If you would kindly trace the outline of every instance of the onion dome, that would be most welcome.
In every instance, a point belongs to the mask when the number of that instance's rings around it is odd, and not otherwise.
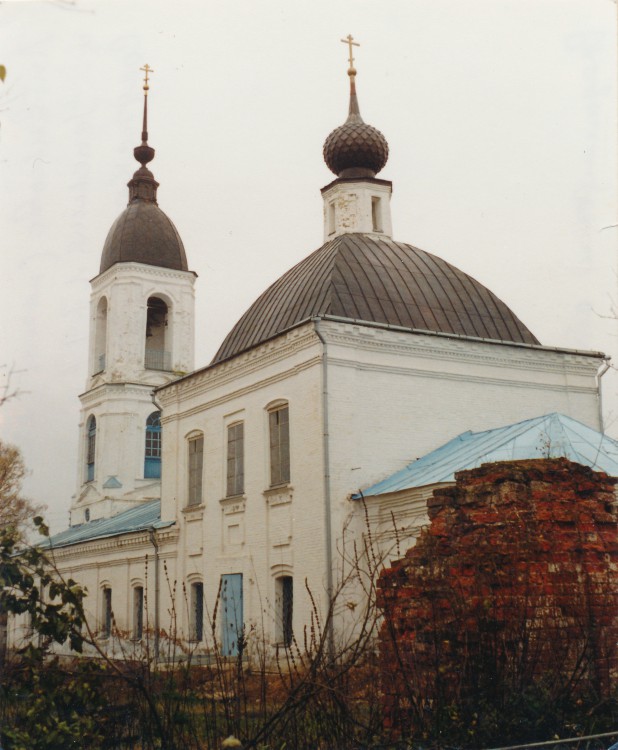
[[[324,160],[331,171],[339,177],[366,177],[373,178],[386,164],[389,152],[387,140],[380,131],[364,122],[360,113],[355,83],[356,71],[353,65],[353,59],[350,53],[350,65],[348,72],[350,79],[350,98],[348,118],[344,124],[331,132],[326,139],[323,149]],[[350,44],[354,44],[349,36]]]
[[[135,262],[177,270],[188,271],[187,259],[182,241],[174,224],[157,205],[157,189],[160,185],[146,165],[153,160],[156,151],[148,144],[147,117],[148,73],[153,71],[145,65],[144,99],[142,143],[134,149],[134,157],[141,165],[128,183],[129,193],[129,202],[127,207],[112,225],[105,242],[101,258],[100,273],[104,272],[117,262]]]
[[[334,316],[352,321],[395,326],[422,332],[452,334],[464,337],[525,344],[539,344],[538,340],[504,303],[482,284],[442,259],[410,245],[368,234],[350,233],[339,236],[324,245],[284,274],[259,297],[231,330],[213,359],[214,364],[254,347],[313,317]]]

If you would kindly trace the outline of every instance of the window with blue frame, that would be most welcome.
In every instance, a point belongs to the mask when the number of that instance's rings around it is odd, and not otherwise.
[[[96,418],[91,414],[87,424],[87,441],[86,474],[86,481],[93,481],[95,474],[95,460],[96,438]]]
[[[161,460],[162,438],[160,420],[160,412],[157,411],[150,414],[146,421],[145,452],[144,478],[161,478]]]

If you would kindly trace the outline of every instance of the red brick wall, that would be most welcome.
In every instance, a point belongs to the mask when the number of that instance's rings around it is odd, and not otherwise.
[[[382,573],[378,588],[378,602],[385,616],[380,635],[385,725],[406,731],[423,720],[423,714],[439,705],[455,704],[464,695],[522,689],[542,679],[548,691],[594,691],[601,699],[618,685],[618,517],[613,505],[615,480],[562,458],[493,463],[456,475],[456,486],[436,491],[428,503],[430,524],[404,558]]]

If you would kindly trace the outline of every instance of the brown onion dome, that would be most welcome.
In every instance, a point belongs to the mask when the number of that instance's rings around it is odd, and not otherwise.
[[[355,78],[356,72],[353,67],[348,72],[350,79],[350,95],[349,114],[345,123],[331,132],[326,139],[323,149],[324,160],[331,171],[339,177],[368,177],[373,178],[385,165],[388,159],[389,150],[387,141],[384,135],[374,127],[365,123],[360,114],[355,85]]]

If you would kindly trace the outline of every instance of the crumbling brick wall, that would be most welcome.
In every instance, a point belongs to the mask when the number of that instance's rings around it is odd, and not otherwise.
[[[618,684],[618,518],[614,504],[614,479],[562,458],[493,463],[457,474],[455,486],[435,491],[428,503],[430,524],[404,558],[382,573],[378,587],[378,602],[385,615],[380,637],[385,725],[407,731],[440,705],[453,705],[464,696],[487,694],[498,699],[501,691],[520,691],[540,681],[558,696],[567,691],[588,691],[604,699]]]

